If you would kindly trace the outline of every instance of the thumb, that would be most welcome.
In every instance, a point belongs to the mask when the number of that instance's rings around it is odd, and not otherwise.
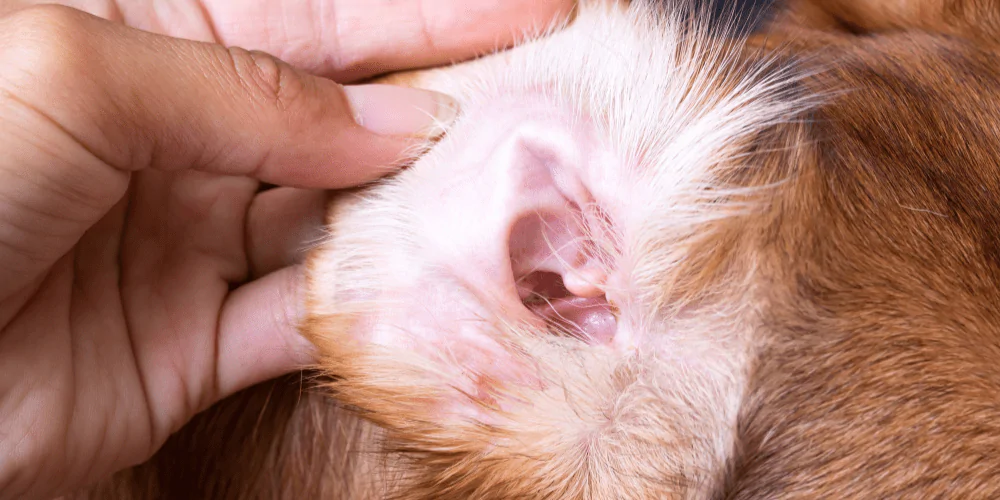
[[[0,298],[28,284],[67,251],[125,195],[132,171],[150,168],[174,170],[192,168],[220,174],[252,176],[269,183],[311,188],[337,188],[375,179],[442,130],[439,125],[455,115],[450,99],[440,94],[386,86],[343,87],[333,82],[305,74],[266,54],[155,35],[109,22],[68,7],[38,6],[0,16],[0,129],[0,232]]]
[[[382,175],[423,141],[443,132],[440,125],[454,117],[454,104],[447,96],[420,90],[374,85],[345,88],[332,81],[305,74],[267,54],[156,35],[112,23],[69,8],[48,6],[25,9],[0,20],[0,64],[14,75],[4,79],[1,90],[49,118],[66,135],[106,165],[124,171],[148,168],[173,169],[192,168],[224,174],[248,175],[270,183],[301,187],[334,188],[357,184]]]
[[[125,195],[132,171],[150,168],[173,170],[191,168],[220,174],[252,176],[266,182],[297,187],[340,188],[380,177],[438,133],[456,112],[450,99],[442,94],[385,86],[343,87],[331,81],[305,74],[266,54],[161,36],[136,30],[61,6],[38,6],[0,16],[0,152],[0,233],[0,297],[29,283],[67,251]]]

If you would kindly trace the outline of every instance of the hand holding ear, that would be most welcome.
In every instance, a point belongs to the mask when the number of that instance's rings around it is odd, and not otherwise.
[[[531,25],[565,12],[566,2],[505,1],[490,30],[481,30],[488,2],[272,2],[257,0],[228,13],[229,3],[116,3],[82,0],[75,6],[110,20],[67,7],[0,2],[0,280],[0,498],[36,498],[69,492],[149,457],[194,414],[235,391],[310,363],[310,348],[295,331],[301,313],[299,252],[323,218],[324,190],[354,185],[388,173],[414,145],[437,133],[455,112],[449,97],[422,91],[382,86],[343,86],[310,71],[344,81],[392,69],[445,62],[502,46]],[[294,66],[265,53],[225,47],[212,41],[261,49],[286,57]],[[261,192],[260,181],[286,186]],[[303,5],[324,6],[310,17]]]

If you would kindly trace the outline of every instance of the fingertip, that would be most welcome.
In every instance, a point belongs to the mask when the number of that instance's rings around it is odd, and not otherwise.
[[[283,132],[275,132],[259,167],[252,172],[253,176],[263,181],[288,187],[336,189],[360,185],[396,172],[424,150],[426,145],[442,135],[458,114],[458,103],[449,96],[433,91],[389,85],[376,84],[345,86],[311,75],[299,74],[299,78],[313,80],[314,85],[303,85],[309,92],[299,92],[296,103],[289,103],[275,114],[264,118],[270,122],[261,125],[273,129],[284,126]]]
[[[220,318],[216,365],[216,388],[220,399],[258,383],[313,365],[317,358],[314,346],[299,333],[299,326],[305,315],[303,284],[303,270],[301,266],[292,266],[275,272],[243,286],[232,292],[223,308]]]
[[[457,116],[458,102],[446,94],[427,90],[378,84],[345,86],[344,91],[350,105],[352,115],[356,123],[369,131],[379,135],[412,137],[420,139],[431,139],[439,137]]]

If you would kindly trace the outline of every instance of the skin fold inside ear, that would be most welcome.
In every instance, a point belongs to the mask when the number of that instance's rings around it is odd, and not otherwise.
[[[477,405],[503,408],[503,395],[513,387],[538,387],[539,376],[532,360],[524,356],[524,344],[553,336],[584,345],[611,345],[617,328],[615,311],[604,295],[604,286],[611,273],[607,239],[611,221],[587,187],[586,171],[599,161],[609,165],[608,153],[587,122],[545,102],[500,107],[496,122],[453,144],[444,141],[422,161],[438,161],[434,169],[413,168],[397,177],[398,186],[407,186],[393,194],[397,214],[406,214],[405,226],[420,236],[416,239],[369,225],[342,229],[343,239],[328,259],[316,260],[331,271],[315,270],[318,277],[327,272],[340,276],[328,283],[347,289],[325,291],[333,297],[321,300],[344,310],[350,309],[353,297],[364,297],[374,306],[350,329],[350,343],[371,361],[409,371],[409,382],[423,388],[425,405],[434,415],[492,421]],[[379,250],[364,257],[365,265],[345,254],[342,248],[373,248]],[[361,282],[366,290],[348,290]],[[447,155],[448,161],[439,161],[434,155]]]
[[[505,320],[559,329],[575,337],[603,343],[613,337],[615,321],[602,289],[608,278],[610,258],[601,251],[607,245],[594,241],[609,230],[582,176],[597,149],[586,126],[554,112],[543,118],[522,122],[511,117],[507,131],[466,139],[481,142],[482,149],[463,146],[455,162],[421,178],[433,195],[413,198],[415,222],[429,236],[420,250],[429,264],[425,270],[428,275],[444,275],[465,285],[464,290],[494,311],[504,311]],[[448,183],[436,181],[450,169],[480,172]],[[457,318],[441,316],[438,322],[446,325]],[[453,313],[455,306],[442,309],[444,315]],[[432,309],[424,299],[425,309]]]

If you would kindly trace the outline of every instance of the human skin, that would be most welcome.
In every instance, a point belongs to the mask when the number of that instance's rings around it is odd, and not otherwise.
[[[408,151],[439,131],[435,120],[446,121],[455,113],[448,97],[416,90],[338,84],[389,70],[448,62],[505,46],[522,33],[566,14],[572,3],[565,1],[451,2],[441,1],[361,2],[277,2],[260,0],[234,8],[226,2],[68,2],[72,8],[0,1],[0,176],[0,498],[48,497],[71,491],[148,458],[193,415],[233,392],[312,362],[311,349],[295,331],[302,315],[300,251],[321,220],[326,189],[355,185],[389,172]],[[261,182],[285,186],[261,191]]]

